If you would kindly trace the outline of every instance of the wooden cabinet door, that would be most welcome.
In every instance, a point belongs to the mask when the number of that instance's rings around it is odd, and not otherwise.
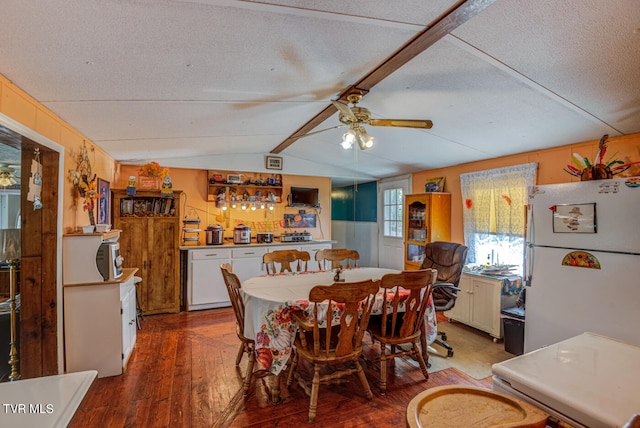
[[[123,217],[118,219],[114,227],[118,229],[122,230],[119,240],[120,246],[120,254],[124,258],[123,267],[138,268],[136,275],[141,277],[142,281],[138,286],[138,293],[143,313],[148,310],[147,285],[148,281],[147,266],[148,218]]]
[[[180,259],[179,254],[179,222],[174,218],[154,218],[149,220],[147,247],[148,254],[147,261],[147,279],[146,283],[147,293],[148,313],[179,312],[180,308],[179,290],[180,271],[178,263]]]

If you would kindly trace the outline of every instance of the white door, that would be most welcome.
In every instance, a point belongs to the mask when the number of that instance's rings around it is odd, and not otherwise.
[[[404,196],[411,192],[411,176],[404,176],[380,181],[378,188],[378,253],[379,267],[384,268],[399,269],[403,269],[404,265]]]

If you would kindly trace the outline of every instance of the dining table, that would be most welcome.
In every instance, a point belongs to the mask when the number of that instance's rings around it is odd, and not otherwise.
[[[336,272],[328,270],[320,271],[290,272],[258,276],[245,280],[241,286],[245,312],[244,335],[255,340],[256,370],[273,375],[273,381],[269,392],[273,403],[280,402],[279,378],[291,356],[296,326],[290,317],[293,311],[304,310],[310,317],[312,305],[308,301],[309,291],[316,285],[330,285],[336,282]],[[340,281],[354,282],[372,279],[378,280],[388,273],[399,273],[401,270],[373,267],[359,267],[341,270]],[[437,333],[435,309],[431,300],[426,314],[423,341],[430,345],[436,338]],[[381,313],[383,295],[381,290],[376,297],[378,304],[374,304],[372,315]],[[427,349],[423,349],[423,354],[427,354]]]

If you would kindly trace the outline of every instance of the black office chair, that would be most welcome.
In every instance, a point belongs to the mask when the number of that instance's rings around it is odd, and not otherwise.
[[[434,268],[438,271],[436,281],[433,285],[433,301],[436,312],[442,312],[447,311],[453,308],[457,297],[457,292],[461,290],[458,286],[466,259],[468,247],[458,243],[437,241],[426,244],[425,249],[425,257],[420,269]],[[443,346],[447,351],[447,356],[450,357],[454,354],[453,348],[446,342],[447,337],[445,332],[438,330],[439,337],[433,343]],[[426,354],[426,349],[423,349],[423,354]]]

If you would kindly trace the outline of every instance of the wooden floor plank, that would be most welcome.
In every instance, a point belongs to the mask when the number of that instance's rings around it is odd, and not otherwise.
[[[235,334],[235,320],[231,307],[186,313],[146,316],[138,333],[136,345],[123,375],[97,379],[88,392],[70,426],[74,428],[103,426],[116,427],[261,427],[308,426],[308,396],[295,384],[287,389],[284,375],[281,380],[282,404],[272,405],[262,379],[254,379],[248,396],[242,395],[242,376],[245,372],[247,359],[243,358],[239,371],[234,365],[239,342]],[[454,368],[450,368],[431,373],[429,380],[425,380],[414,361],[407,359],[397,359],[394,366],[389,366],[388,391],[384,396],[379,393],[378,382],[379,368],[375,359],[380,349],[373,346],[364,352],[371,363],[362,362],[374,397],[373,402],[366,399],[357,378],[351,378],[348,383],[330,387],[321,385],[315,427],[336,427],[336,420],[343,427],[390,427],[405,426],[406,406],[414,396],[426,389],[441,385],[458,384],[491,387],[491,377],[477,380]]]

